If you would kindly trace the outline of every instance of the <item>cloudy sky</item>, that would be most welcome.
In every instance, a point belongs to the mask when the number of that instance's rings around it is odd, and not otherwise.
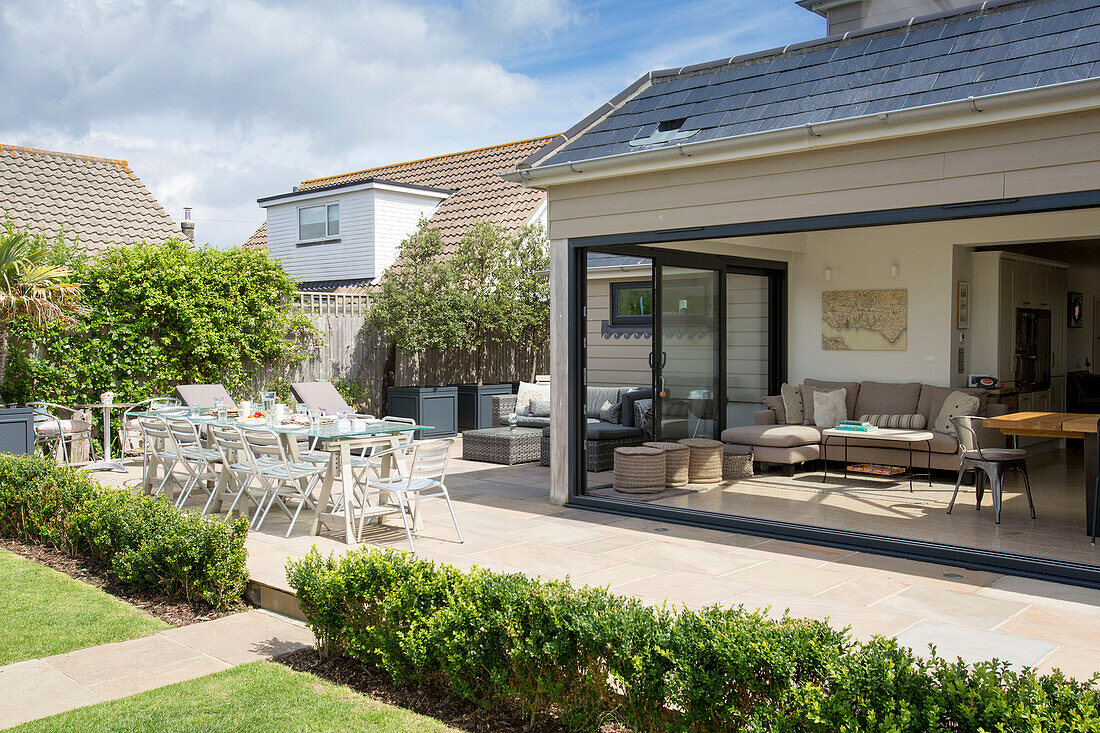
[[[177,221],[184,206],[194,207],[198,240],[224,245],[241,243],[263,219],[256,198],[285,191],[302,179],[563,131],[649,69],[685,65],[824,36],[824,21],[787,0],[422,0],[418,2],[331,0],[4,0],[0,5],[0,142],[126,159]]]

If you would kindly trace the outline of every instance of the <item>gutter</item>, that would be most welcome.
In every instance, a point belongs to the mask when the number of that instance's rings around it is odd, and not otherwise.
[[[794,126],[717,139],[683,143],[677,145],[532,168],[522,168],[502,174],[503,179],[530,187],[543,188],[551,185],[694,166],[723,163],[931,133],[937,133],[988,125],[1084,111],[1100,108],[1100,78],[1090,78],[1019,91],[1006,92],[868,115]]]

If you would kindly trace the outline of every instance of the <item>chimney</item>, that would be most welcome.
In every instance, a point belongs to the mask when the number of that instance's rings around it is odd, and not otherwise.
[[[796,0],[799,5],[826,18],[827,22],[827,35],[836,35],[864,28],[903,22],[916,17],[969,7],[975,4],[975,0]]]
[[[180,225],[181,230],[187,240],[193,243],[194,241],[194,234],[195,224],[191,217],[191,207],[184,207],[184,219]]]

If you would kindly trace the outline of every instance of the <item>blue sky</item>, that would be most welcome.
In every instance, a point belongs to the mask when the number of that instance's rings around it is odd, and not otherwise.
[[[563,131],[649,69],[693,64],[824,36],[824,20],[787,0],[697,0],[675,3],[646,0],[426,0],[419,2],[328,0],[301,2],[258,0],[6,0],[0,7],[0,82],[13,104],[0,105],[0,142],[126,159],[175,218],[181,218],[184,205],[194,207],[197,239],[221,245],[238,244],[264,219],[255,198],[286,191],[301,179]]]

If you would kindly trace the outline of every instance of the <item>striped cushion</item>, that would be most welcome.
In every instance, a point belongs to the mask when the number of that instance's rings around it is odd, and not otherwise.
[[[921,414],[868,414],[860,417],[860,421],[868,422],[878,427],[885,428],[911,429],[916,430],[925,429],[927,422],[925,416]]]

